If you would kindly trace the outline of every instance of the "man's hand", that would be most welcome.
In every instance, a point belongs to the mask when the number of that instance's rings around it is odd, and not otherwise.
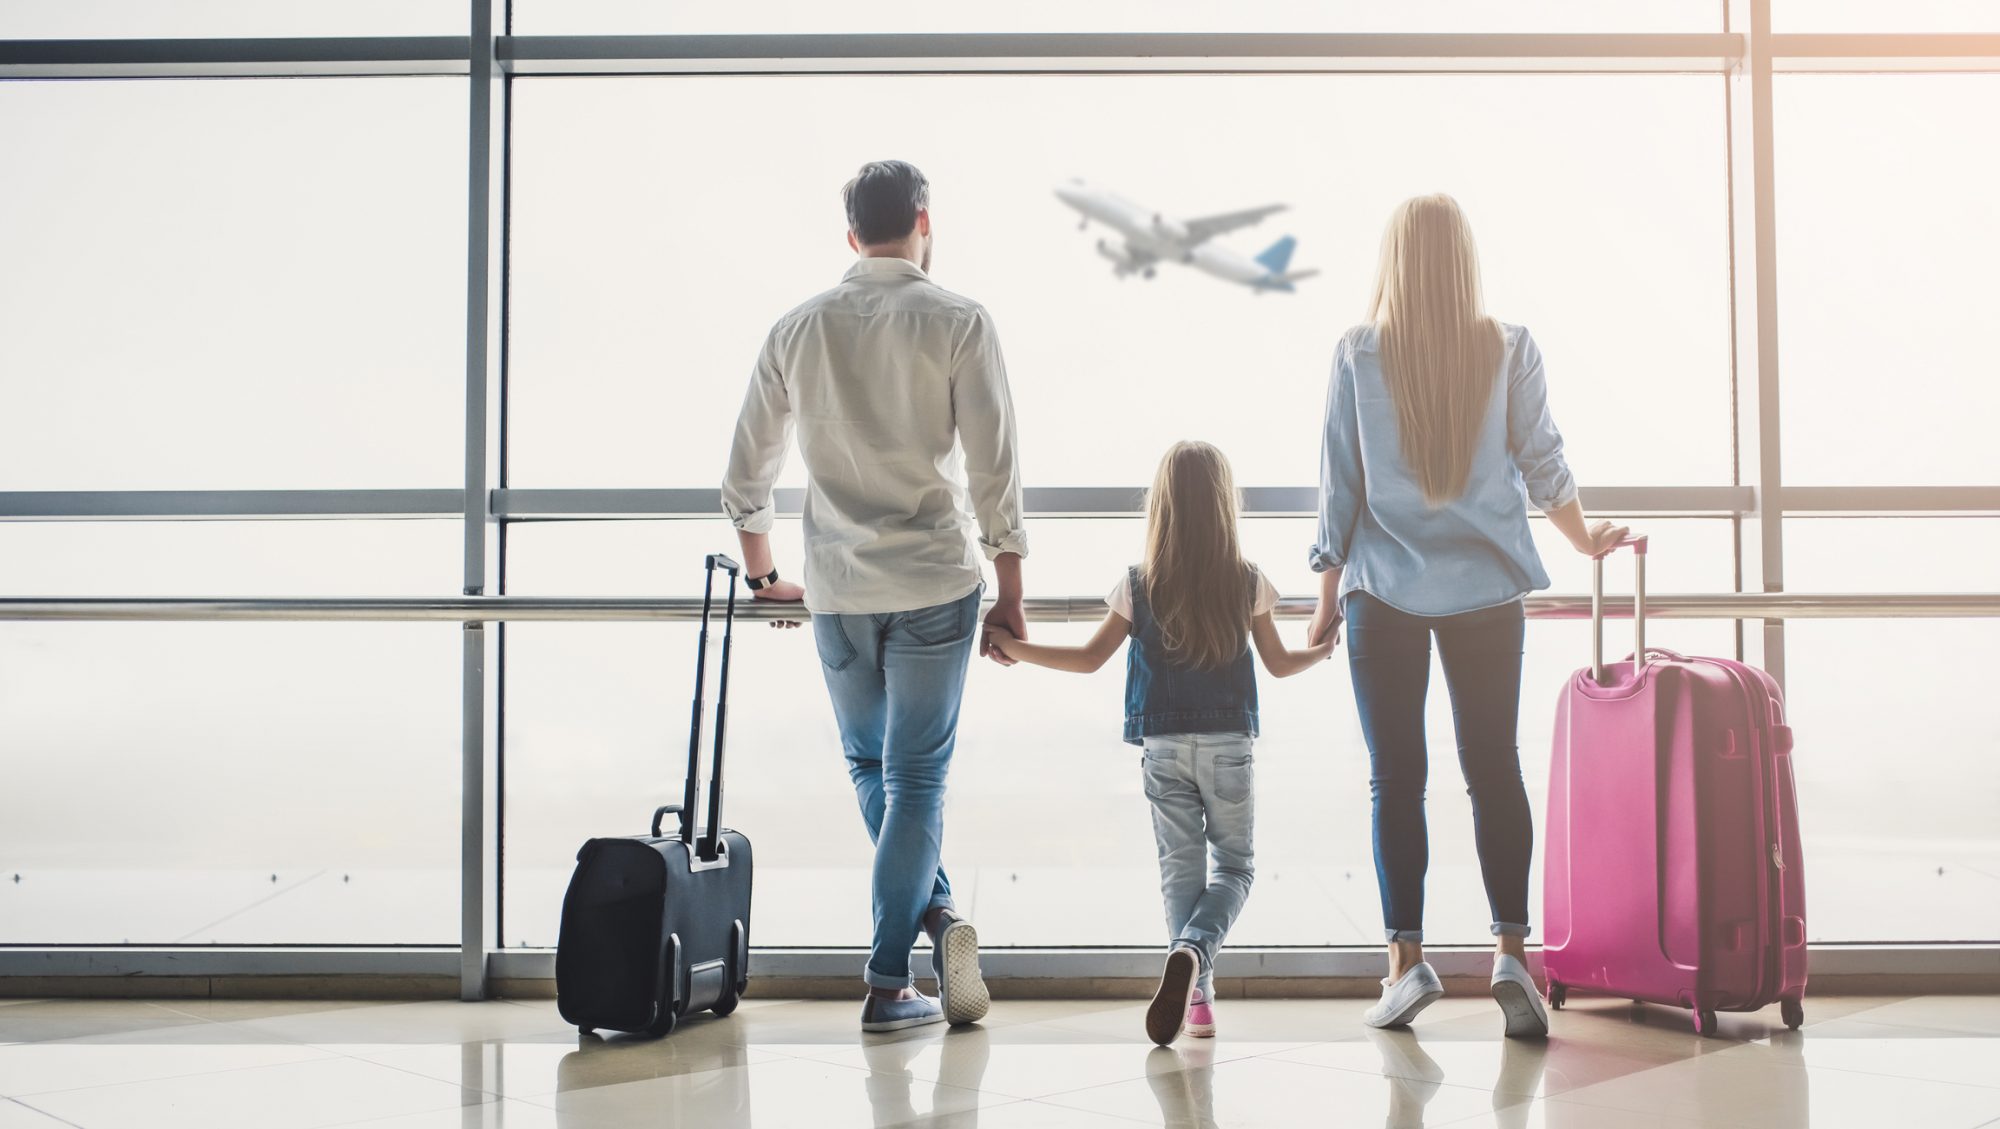
[[[782,579],[765,588],[756,590],[751,593],[752,599],[776,603],[802,603],[805,595],[803,587],[797,583]],[[772,628],[791,629],[801,626],[801,620],[770,620]]]
[[[1015,639],[1025,639],[1027,635],[1024,612],[1020,598],[1016,597],[1010,600],[1004,598],[998,601],[985,617],[980,652],[983,657],[987,657],[1004,666],[1014,665],[1017,661],[1004,653],[995,641],[995,631],[1001,632]]]

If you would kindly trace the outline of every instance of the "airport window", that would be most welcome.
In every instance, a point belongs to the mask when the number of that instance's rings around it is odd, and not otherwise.
[[[1332,344],[1365,313],[1383,219],[1401,197],[1442,188],[1461,199],[1479,235],[1490,309],[1534,330],[1578,480],[1630,505],[1593,507],[1652,533],[1651,592],[1728,600],[1761,595],[1760,535],[1776,530],[1783,594],[1854,594],[1875,619],[1658,618],[1652,644],[1755,661],[1776,635],[1794,723],[1815,943],[2000,942],[1994,713],[1979,672],[1995,641],[1993,569],[2000,542],[1990,350],[2000,155],[1970,138],[2000,113],[2000,74],[1946,33],[2000,31],[1991,6],[1967,0],[1769,0],[1780,49],[1770,106],[1776,328],[1756,322],[1737,139],[1748,93],[1723,59],[1660,65],[1658,40],[1726,40],[1724,6],[1705,1],[1358,4],[728,4],[521,0],[497,13],[520,36],[563,37],[931,33],[959,56],[805,64],[779,50],[680,75],[676,56],[558,75],[509,49],[494,97],[488,488],[465,521],[469,145],[462,3],[21,2],[0,17],[0,660],[0,946],[478,946],[461,933],[460,896],[485,881],[501,948],[547,949],[579,842],[635,829],[684,764],[694,628],[684,621],[509,622],[467,680],[468,631],[455,622],[21,622],[3,603],[103,598],[339,601],[486,595],[681,600],[700,594],[699,555],[735,544],[712,499],[755,352],[776,317],[847,270],[837,188],[864,158],[904,156],[930,174],[938,233],[934,276],[992,311],[1008,361],[1028,487],[1094,487],[1105,509],[1030,513],[1029,598],[1098,598],[1139,552],[1141,517],[1123,512],[1173,439],[1216,441],[1245,486],[1311,491]],[[1122,655],[1093,677],[975,667],[951,781],[946,860],[989,945],[1061,948],[1156,945],[1155,859],[1132,749],[1118,740]],[[728,810],[757,843],[759,946],[852,949],[868,936],[868,862],[810,634],[740,628]],[[1259,888],[1231,943],[1251,947],[1379,945],[1365,754],[1340,653],[1324,673],[1261,682],[1266,730],[1257,748]],[[1603,63],[1537,56],[1373,74],[1370,59],[1171,67],[1144,53],[999,68],[985,33],[1448,32],[1607,42]],[[1430,701],[1431,941],[1482,944],[1488,929],[1444,695]],[[1557,685],[1590,655],[1586,622],[1531,620],[1518,742],[1539,823]],[[40,40],[185,38],[213,57],[135,82],[9,70]],[[241,66],[242,40],[194,37],[457,37],[456,74],[410,75],[379,59]],[[1243,544],[1289,597],[1312,594],[1304,509],[1246,519]],[[1783,491],[1763,497],[1748,345],[1776,335]],[[1868,69],[1970,73],[1809,73],[1813,37],[1790,32],[1924,32]],[[1128,205],[1161,233],[1219,224],[1201,257],[1158,257],[1076,200]],[[1535,520],[1554,595],[1587,593],[1590,564]],[[465,765],[487,770],[496,820],[462,834]],[[781,567],[797,568],[799,524],[787,514],[774,535]],[[466,575],[466,534],[491,550],[482,585]],[[1078,642],[1092,625],[1046,620],[1034,637]],[[467,744],[466,703],[491,727]],[[779,486],[805,485],[795,451]]]
[[[1364,315],[1382,221],[1395,200],[1448,183],[1470,211],[1482,239],[1491,308],[1536,333],[1573,463],[1595,485],[1730,482],[1728,241],[1720,84],[1688,76],[1188,77],[1126,78],[535,79],[516,83],[510,480],[523,486],[710,485],[720,477],[732,420],[763,333],[793,303],[835,283],[852,257],[841,239],[838,189],[864,152],[899,152],[926,169],[934,188],[937,278],[987,305],[999,327],[1021,420],[1023,469],[1039,485],[1130,485],[1146,481],[1167,442],[1194,435],[1221,445],[1245,485],[1312,483],[1332,343]],[[1122,249],[1119,233],[1081,218],[1054,194],[1075,176],[1176,221],[1281,203],[1289,209],[1214,240],[1246,260],[1291,235],[1290,269],[1321,271],[1289,292],[1255,292],[1172,262],[1125,274],[1097,248]],[[1636,387],[1660,389],[1639,421],[1630,409]],[[1244,120],[1242,106],[1288,106],[1285,114]],[[857,105],[896,105],[889,117],[853,114]],[[1121,122],[1113,145],[1099,123]],[[1181,139],[1205,137],[1197,157]]]
[[[0,424],[0,483],[13,490],[424,487],[453,482],[460,471],[463,401],[464,93],[461,84],[433,77],[232,81],[14,82],[0,83],[0,145],[10,168],[0,203],[0,372],[9,376]]]
[[[2000,120],[2000,75],[1793,75],[1775,82],[1781,310],[1779,328],[1787,375],[1784,455],[1787,481],[1796,484],[1989,484],[2000,479],[2000,461],[1992,449],[1990,421],[2000,417],[2000,388],[1989,338],[1997,295],[1991,266],[2000,256],[2000,210],[1993,202],[2000,176],[2000,149],[1967,142],[1961,115]],[[1911,396],[1876,396],[1884,381],[1922,392]],[[1872,155],[1864,170],[1854,163],[1859,151]]]

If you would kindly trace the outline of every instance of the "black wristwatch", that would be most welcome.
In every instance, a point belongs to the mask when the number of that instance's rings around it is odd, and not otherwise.
[[[761,577],[751,577],[746,580],[746,585],[750,590],[755,591],[770,587],[779,580],[779,572],[774,568],[768,575]]]

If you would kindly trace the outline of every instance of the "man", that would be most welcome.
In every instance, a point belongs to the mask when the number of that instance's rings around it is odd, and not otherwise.
[[[905,161],[866,164],[844,190],[850,245],[860,258],[839,284],[786,314],[772,329],[754,369],[737,428],[721,500],[739,534],[745,568],[756,599],[806,602],[860,810],[876,849],[872,878],[874,928],[861,1027],[879,1032],[939,1022],[970,1023],[984,1016],[989,1005],[972,924],[955,912],[940,854],[945,786],[983,585],[967,502],[998,580],[998,600],[984,622],[1018,634],[1023,631],[1021,561],[1026,552],[1013,413],[997,335],[985,308],[930,281],[932,231],[926,179]],[[810,480],[803,514],[805,587],[780,579],[768,544],[773,489],[794,426]],[[914,992],[909,956],[920,927],[931,936],[938,1000]],[[1008,662],[982,635],[981,654]]]

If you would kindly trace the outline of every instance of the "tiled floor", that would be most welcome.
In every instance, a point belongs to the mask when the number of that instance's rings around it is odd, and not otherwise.
[[[580,1039],[547,1002],[0,1001],[0,1129],[209,1129],[368,1126],[378,1129],[677,1129],[926,1125],[987,1129],[1109,1129],[1137,1124],[1232,1129],[1266,1126],[1491,1126],[1521,1129],[1729,1126],[1953,1129],[2000,1124],[2000,998],[1930,997],[1906,999],[1808,999],[1808,1026],[1788,1033],[1768,1014],[1723,1017],[1721,1038],[1694,1037],[1682,1012],[1605,1000],[1573,1001],[1546,1042],[1504,1041],[1490,1000],[1452,997],[1431,1008],[1411,1032],[1371,1032],[1357,1022],[1364,1000],[1223,1001],[1220,1038],[1156,1050],[1140,1034],[1142,1004],[1129,1001],[1001,1001],[984,1025],[861,1037],[854,1002],[747,1001],[733,1018],[692,1020],[666,1041]]]

